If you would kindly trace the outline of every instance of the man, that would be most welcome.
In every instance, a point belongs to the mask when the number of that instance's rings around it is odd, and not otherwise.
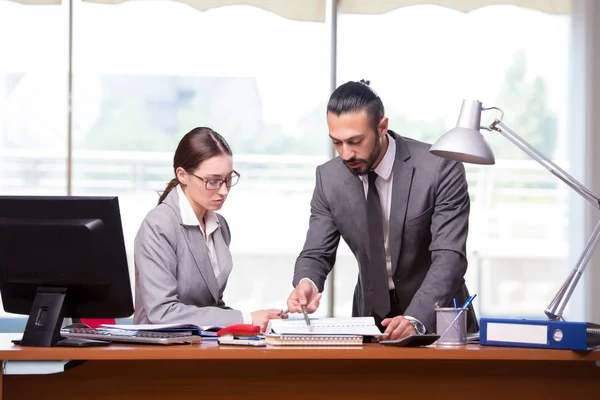
[[[290,312],[301,312],[301,307],[306,306],[308,312],[314,312],[318,307],[325,281],[335,262],[340,236],[344,239],[358,261],[359,274],[354,296],[352,316],[373,316],[383,332],[391,339],[402,338],[410,334],[436,333],[435,306],[451,306],[455,298],[460,306],[469,296],[464,280],[467,265],[466,250],[470,204],[464,168],[462,164],[429,154],[430,145],[403,137],[389,130],[382,101],[366,81],[344,83],[334,91],[327,106],[327,120],[332,142],[339,156],[318,167],[316,171],[316,185],[311,203],[311,215],[305,245],[296,262],[293,280],[294,289],[286,302]],[[471,306],[468,313],[468,332],[478,332],[478,323]]]

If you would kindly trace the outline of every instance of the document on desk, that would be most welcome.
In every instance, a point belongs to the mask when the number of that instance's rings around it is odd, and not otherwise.
[[[199,332],[202,336],[216,336],[216,332],[223,327],[221,326],[200,326],[192,324],[187,324],[183,323],[181,324],[144,324],[130,325],[108,324],[101,324],[101,328],[112,329],[130,330],[143,331],[168,332],[187,331]]]
[[[315,318],[310,320],[311,326],[307,326],[306,322],[302,319],[286,319],[270,320],[267,326],[266,334],[289,335],[349,335],[372,336],[382,336],[382,334],[376,325],[373,317],[351,317],[347,318]]]

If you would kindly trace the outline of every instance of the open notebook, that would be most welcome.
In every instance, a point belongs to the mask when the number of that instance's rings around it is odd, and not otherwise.
[[[363,341],[363,336],[383,336],[372,317],[352,317],[350,318],[315,318],[310,320],[311,325],[309,328],[303,319],[293,319],[271,320],[268,325],[266,331],[266,338],[267,344],[276,345],[324,345],[328,346],[335,345],[361,345]]]

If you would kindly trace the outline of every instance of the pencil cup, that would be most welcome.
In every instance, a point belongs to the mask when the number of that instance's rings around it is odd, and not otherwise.
[[[445,308],[436,308],[436,316],[437,334],[441,336],[436,342],[436,346],[452,346],[465,345],[467,342],[467,315],[468,309],[464,308],[456,308],[449,307]]]

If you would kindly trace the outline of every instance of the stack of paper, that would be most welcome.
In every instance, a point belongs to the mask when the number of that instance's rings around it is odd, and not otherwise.
[[[363,341],[363,336],[383,336],[372,317],[354,317],[350,318],[332,318],[310,319],[310,328],[303,319],[291,319],[271,320],[267,326],[266,335],[267,344],[276,345],[306,345],[310,346],[315,345],[324,345],[328,346],[335,345],[361,345]]]

